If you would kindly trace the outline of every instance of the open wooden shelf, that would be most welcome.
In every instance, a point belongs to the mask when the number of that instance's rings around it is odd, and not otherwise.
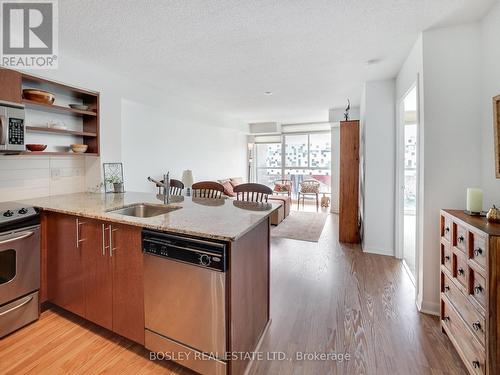
[[[22,99],[22,103],[27,107],[31,107],[31,108],[54,112],[73,115],[78,116],[97,116],[97,113],[92,111],[85,111],[69,108],[71,107],[65,107],[52,104],[48,104],[40,103],[26,99]]]
[[[52,128],[41,127],[31,126],[26,126],[26,130],[29,132],[47,133],[51,134],[70,135],[76,136],[93,137],[97,137],[97,134],[92,132],[77,131]]]
[[[96,153],[84,153],[64,152],[50,152],[42,151],[38,152],[38,151],[33,152],[29,151],[26,151],[21,153],[21,155],[31,155],[36,156],[36,155],[57,156],[98,156],[98,154]]]

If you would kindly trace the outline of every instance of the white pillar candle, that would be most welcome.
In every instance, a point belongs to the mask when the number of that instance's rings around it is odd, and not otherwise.
[[[467,195],[466,210],[470,212],[479,213],[482,211],[483,201],[483,193],[481,189],[477,188],[468,188],[467,191]]]

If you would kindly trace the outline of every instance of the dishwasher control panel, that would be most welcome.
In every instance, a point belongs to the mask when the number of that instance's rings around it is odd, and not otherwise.
[[[142,241],[144,254],[156,256],[190,264],[197,266],[222,272],[227,271],[226,256],[226,243],[221,243],[185,237],[147,230],[143,230],[143,239]]]

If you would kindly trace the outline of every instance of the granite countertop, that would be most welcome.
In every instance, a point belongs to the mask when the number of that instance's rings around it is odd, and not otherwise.
[[[264,220],[279,207],[279,204],[242,202],[229,199],[220,200],[173,196],[170,206],[182,208],[162,215],[146,218],[127,216],[114,213],[111,210],[139,203],[150,203],[163,206],[162,201],[152,194],[132,192],[119,194],[80,193],[50,196],[18,201],[24,205],[34,206],[45,210],[131,225],[163,231],[229,241],[233,241],[240,237]]]

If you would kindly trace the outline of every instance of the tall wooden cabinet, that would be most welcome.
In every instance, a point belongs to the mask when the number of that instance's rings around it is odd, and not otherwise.
[[[359,120],[354,121],[340,121],[340,143],[339,204],[339,241],[349,243],[359,243],[359,230],[358,226],[359,216],[358,208],[359,202]]]
[[[141,228],[74,216],[49,212],[45,214],[46,247],[45,252],[47,267],[47,280],[41,284],[47,286],[48,301],[134,341],[143,344],[144,340],[143,266],[141,240]]]
[[[441,210],[440,225],[440,252],[441,264],[440,268],[441,294],[441,324],[443,331],[447,334],[470,373],[480,375],[485,374],[489,375],[500,374],[500,346],[498,342],[500,335],[500,294],[499,290],[500,276],[500,224],[488,223],[485,218],[470,216],[459,210]]]

